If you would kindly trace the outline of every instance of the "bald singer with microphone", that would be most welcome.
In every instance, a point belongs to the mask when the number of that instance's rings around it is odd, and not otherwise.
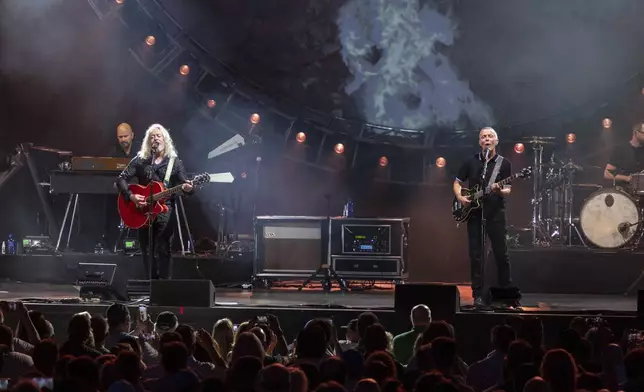
[[[490,240],[497,267],[499,287],[507,287],[511,286],[510,265],[506,241],[506,229],[505,198],[511,194],[511,187],[507,185],[501,187],[496,183],[512,175],[512,164],[497,153],[498,137],[496,131],[490,127],[485,127],[479,131],[479,144],[481,151],[467,160],[460,168],[453,184],[453,190],[456,197],[464,206],[469,205],[470,201],[468,197],[461,195],[462,184],[467,181],[469,189],[479,184],[484,190],[489,183],[494,183],[491,187],[492,193],[482,198],[482,208],[473,211],[467,223],[467,229],[470,261],[471,265],[471,284],[475,307],[483,307],[484,272],[482,262],[482,210],[485,215],[485,228],[487,236]],[[487,165],[484,179],[483,172],[487,161]],[[495,170],[498,163],[499,167]]]

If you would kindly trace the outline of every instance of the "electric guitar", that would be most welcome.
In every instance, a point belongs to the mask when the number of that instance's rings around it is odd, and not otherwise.
[[[163,202],[172,195],[181,191],[183,184],[178,185],[172,188],[166,189],[162,182],[154,181],[145,186],[130,183],[129,188],[132,193],[144,196],[147,204],[143,206],[138,205],[130,200],[125,198],[120,193],[118,197],[118,212],[125,226],[132,229],[139,229],[148,225],[151,218],[168,211],[168,207]],[[207,173],[196,175],[192,181],[193,188],[211,181],[211,175]],[[150,212],[150,206],[152,207]]]
[[[486,189],[482,189],[480,185],[476,185],[473,189],[462,188],[461,193],[462,196],[468,196],[470,200],[470,204],[468,206],[464,206],[455,196],[452,203],[452,214],[454,219],[459,223],[465,222],[469,219],[471,212],[481,207],[481,202],[483,197],[491,193],[491,186]],[[526,167],[511,176],[496,183],[501,187],[515,179],[522,178],[529,178],[532,174],[532,167]]]

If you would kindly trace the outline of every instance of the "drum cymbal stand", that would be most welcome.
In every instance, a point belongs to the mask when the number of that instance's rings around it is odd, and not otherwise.
[[[567,241],[568,247],[572,246],[572,234],[574,230],[581,243],[584,247],[588,247],[583,238],[578,227],[573,221],[573,211],[572,213],[573,205],[573,180],[575,169],[572,165],[564,165],[564,216],[567,227],[568,236]]]
[[[543,198],[542,193],[542,168],[543,142],[539,140],[532,140],[533,155],[533,197],[531,201],[532,205],[532,219],[531,223],[532,233],[532,245],[550,245],[550,238],[545,230],[542,218],[542,202]]]
[[[644,270],[642,270],[639,275],[627,289],[623,295],[628,297],[633,290],[637,288],[644,278]],[[644,230],[640,229],[640,234],[637,240],[633,244],[630,250],[633,251],[638,247],[641,240],[644,235]],[[620,231],[625,230],[627,231],[630,227],[644,222],[644,220],[641,220],[633,224],[625,224],[625,226],[619,228]]]

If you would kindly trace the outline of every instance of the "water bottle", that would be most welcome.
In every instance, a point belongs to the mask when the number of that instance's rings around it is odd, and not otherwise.
[[[9,234],[9,237],[7,243],[7,254],[11,255],[15,255],[16,253],[16,245],[15,241],[13,237],[13,234]]]
[[[354,215],[354,203],[352,199],[349,199],[345,205],[343,217],[353,217]]]

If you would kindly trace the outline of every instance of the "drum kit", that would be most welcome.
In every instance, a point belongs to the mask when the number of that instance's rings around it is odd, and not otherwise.
[[[597,170],[597,176],[603,178],[603,168],[595,166],[582,166],[569,159],[565,162],[555,159],[554,153],[548,162],[543,163],[543,154],[544,146],[554,144],[553,137],[526,137],[523,142],[531,145],[533,152],[533,181],[532,216],[530,228],[532,235],[532,245],[541,247],[562,246],[574,246],[593,247],[605,249],[634,249],[638,247],[644,234],[644,204],[639,200],[644,194],[644,174],[633,174],[631,184],[628,188],[616,186],[604,187],[598,184],[575,183],[576,176],[586,170]]]

